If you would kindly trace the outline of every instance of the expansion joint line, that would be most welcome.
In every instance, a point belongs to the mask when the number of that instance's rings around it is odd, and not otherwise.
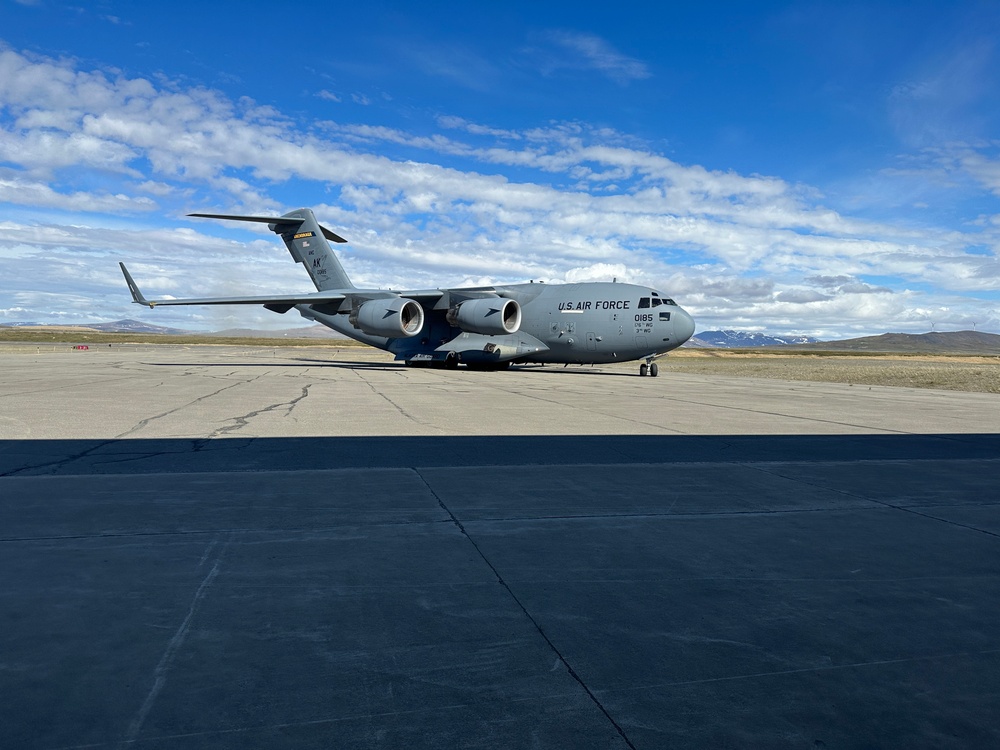
[[[901,505],[884,500],[845,490],[828,488],[819,484],[788,476],[776,471],[766,469],[755,463],[747,463],[746,465],[764,473],[790,480],[812,487],[823,489],[828,489],[844,496],[864,500],[886,508],[907,513],[923,518],[943,523],[996,538],[1000,538],[1000,534],[989,530],[922,512],[914,508]]]
[[[168,643],[160,660],[153,672],[152,686],[138,712],[131,722],[119,746],[119,750],[125,750],[136,743],[144,723],[166,682],[166,677],[179,651],[184,644],[190,631],[193,620],[201,603],[218,574],[223,557],[234,535],[229,533],[229,538],[212,559],[212,554],[219,542],[218,536],[211,541],[198,563],[199,570],[209,561],[213,563],[211,568],[196,589],[185,617]]]
[[[423,476],[417,467],[411,468],[438,503],[442,510],[448,515],[449,519],[472,546],[496,578],[498,582],[519,608],[570,675],[580,686],[595,705],[611,724],[630,750],[637,750],[621,726],[611,715],[608,710],[573,667],[530,612],[469,533],[461,522],[447,506]]]

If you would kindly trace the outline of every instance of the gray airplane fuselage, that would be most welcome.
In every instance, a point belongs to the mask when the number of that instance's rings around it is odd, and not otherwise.
[[[388,338],[367,335],[353,327],[344,314],[325,314],[305,305],[296,306],[303,316],[324,324],[350,337],[392,352],[400,359],[410,360],[445,350],[458,352],[464,362],[510,360],[519,362],[597,364],[650,358],[677,348],[694,334],[694,322],[690,315],[673,301],[648,287],[622,283],[591,282],[572,284],[531,283],[491,287],[497,296],[517,301],[522,313],[520,328],[512,334],[486,336],[451,327],[441,315],[428,315],[419,336],[407,338]],[[449,295],[457,290],[444,290],[435,308],[446,311],[450,304]]]

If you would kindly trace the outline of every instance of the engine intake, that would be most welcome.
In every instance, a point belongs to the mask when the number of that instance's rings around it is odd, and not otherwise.
[[[469,299],[450,309],[447,314],[448,323],[467,332],[489,335],[505,335],[517,332],[521,322],[521,308],[515,300],[497,297]]]
[[[420,333],[424,323],[424,312],[422,306],[415,300],[397,297],[392,298],[368,300],[352,311],[349,320],[354,327],[367,334],[390,338],[413,337]]]

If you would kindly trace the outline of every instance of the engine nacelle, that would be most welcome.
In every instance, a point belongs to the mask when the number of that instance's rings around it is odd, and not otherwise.
[[[366,301],[350,314],[349,320],[352,325],[366,334],[391,338],[412,337],[420,333],[424,323],[424,312],[422,306],[415,300],[398,297],[394,298],[376,299]]]
[[[514,299],[491,297],[471,299],[462,302],[448,311],[447,318],[448,323],[467,332],[488,335],[505,335],[517,332],[521,322],[521,308]]]

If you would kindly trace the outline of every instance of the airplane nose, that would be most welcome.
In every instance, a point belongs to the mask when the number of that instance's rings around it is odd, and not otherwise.
[[[692,317],[685,311],[679,310],[674,319],[674,334],[680,345],[693,337],[695,329],[695,323]]]

